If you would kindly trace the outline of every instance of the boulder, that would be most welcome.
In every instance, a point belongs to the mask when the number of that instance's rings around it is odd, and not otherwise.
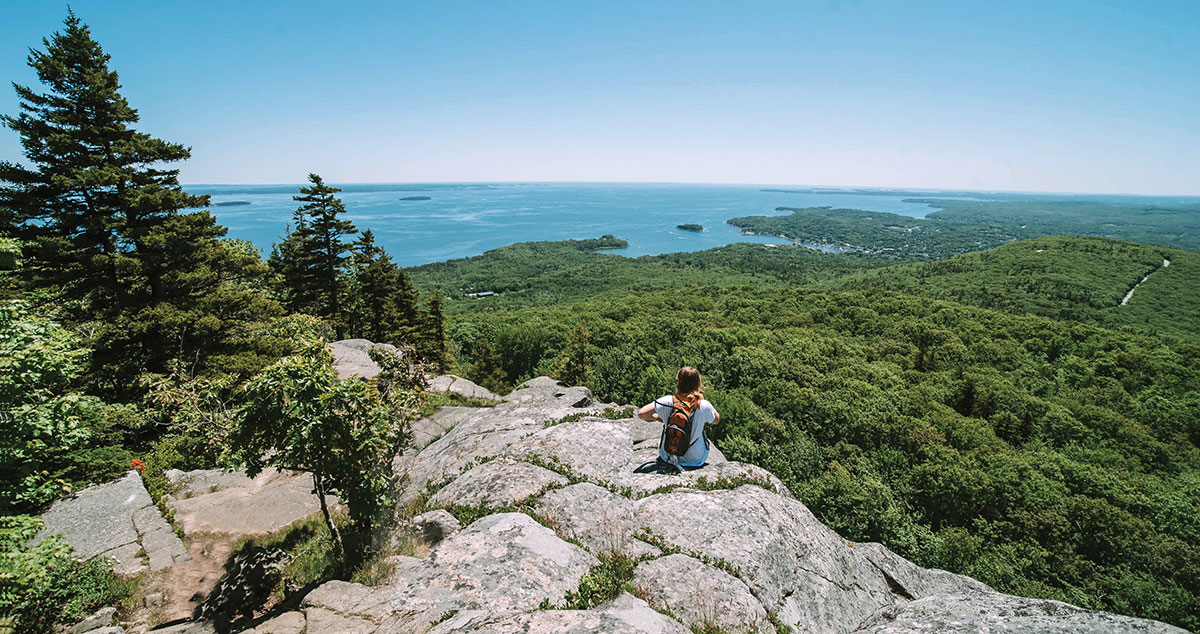
[[[442,375],[429,380],[428,391],[433,392],[454,394],[462,397],[498,401],[502,400],[502,397],[464,378],[454,375]]]
[[[577,386],[573,387],[549,377],[542,376],[530,380],[520,385],[505,398],[506,402],[519,404],[527,406],[539,404],[545,404],[553,406],[565,406],[575,408],[583,408],[594,404],[595,400],[591,392],[587,387]]]
[[[271,619],[260,624],[251,631],[254,634],[304,634],[306,626],[306,618],[304,614],[300,612],[287,612]]]
[[[801,631],[849,632],[882,608],[920,596],[889,583],[889,574],[877,566],[887,560],[877,557],[874,562],[813,517],[807,507],[793,499],[753,485],[745,485],[732,490],[699,491],[680,489],[643,498],[635,503],[634,516],[637,528],[648,532],[687,553],[696,553],[731,566],[766,610],[776,612],[784,623]],[[965,594],[991,592],[984,584],[958,575],[936,572],[923,579],[919,589],[928,592]],[[892,579],[914,572],[906,569]]]
[[[411,428],[412,439],[409,446],[409,451],[419,451],[447,433],[451,429],[472,416],[478,410],[470,407],[447,406],[441,408],[432,415],[420,418],[413,422]]]
[[[771,473],[757,466],[745,463],[725,461],[677,474],[663,474],[651,473],[626,475],[624,481],[636,497],[642,497],[657,491],[673,488],[733,488],[742,484],[755,484],[771,491],[790,497],[790,492],[782,482]]]
[[[437,509],[413,517],[410,523],[422,536],[426,542],[432,545],[436,545],[452,534],[461,529],[461,523],[452,515],[444,509]]]
[[[599,561],[585,551],[560,539],[550,530],[521,513],[499,513],[480,519],[442,542],[419,564],[407,567],[388,584],[375,588],[344,582],[328,582],[308,594],[303,602],[312,632],[312,608],[322,608],[345,616],[381,623],[380,631],[421,631],[448,611],[485,609],[495,613],[535,610],[544,602],[561,603],[569,592],[577,589],[580,578]]]
[[[570,472],[592,480],[613,484],[622,483],[632,470],[630,449],[631,445],[630,427],[627,421],[614,421],[597,418],[585,418],[553,425],[517,439],[504,455],[515,458],[535,457],[565,466]]]
[[[402,456],[395,464],[397,471],[407,476],[407,484],[401,493],[401,502],[406,504],[415,500],[430,487],[437,489],[447,484],[476,462],[504,455],[515,458],[521,455],[516,452],[506,453],[510,446],[541,431],[546,424],[576,414],[583,415],[599,413],[612,404],[595,403],[586,388],[564,388],[561,383],[543,377],[526,383],[505,397],[505,401],[495,407],[475,408],[473,413],[465,416],[450,430],[414,455]],[[586,402],[591,404],[585,407],[575,407],[574,403]],[[587,399],[579,396],[586,393]]]
[[[364,339],[347,339],[328,344],[334,360],[334,367],[340,379],[345,379],[356,376],[366,379],[374,378],[383,369],[370,358],[369,350],[373,348],[380,348],[393,352],[399,352],[395,347],[389,344],[374,343]]]
[[[45,527],[33,541],[40,541],[52,534],[60,534],[75,550],[76,556],[83,560],[89,560],[98,556],[112,559],[117,574],[136,574],[146,570],[157,571],[189,558],[185,547],[163,518],[144,487],[138,472],[130,470],[120,480],[86,488],[71,498],[57,501],[42,517]]]
[[[306,622],[305,634],[370,634],[376,631],[376,624],[369,620],[351,616],[346,616],[330,610],[319,608],[309,608],[305,610]]]
[[[312,477],[308,474],[267,469],[254,478],[248,478],[244,472],[229,473],[218,470],[202,470],[186,472],[172,472],[169,476],[176,489],[167,502],[176,510],[175,521],[189,535],[197,533],[219,533],[238,536],[264,534],[278,530],[320,511],[320,502],[313,492]],[[327,504],[337,504],[336,497],[327,495]]]
[[[653,608],[669,612],[690,628],[716,627],[725,632],[745,632],[774,633],[775,629],[769,622],[767,612],[742,581],[728,573],[687,555],[675,554],[639,564],[635,571],[634,586]]]
[[[539,495],[550,487],[568,485],[567,477],[532,464],[502,459],[496,459],[472,468],[436,493],[430,500],[431,504],[438,506],[456,506],[502,508],[513,505],[535,495]]]
[[[82,634],[113,625],[115,620],[116,608],[109,606],[100,609],[69,629],[69,634]]]
[[[633,511],[633,501],[597,485],[585,482],[547,492],[536,505],[535,511],[551,525],[560,536],[575,539],[594,554],[611,553],[620,553],[635,559],[648,555],[658,555],[658,549],[634,538]]]

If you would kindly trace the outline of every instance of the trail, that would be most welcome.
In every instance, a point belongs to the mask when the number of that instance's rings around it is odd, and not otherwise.
[[[1134,285],[1124,297],[1120,304],[1123,306],[1129,302],[1137,288],[1143,283],[1146,282],[1153,273],[1158,271],[1160,269],[1155,269],[1144,276],[1141,281]],[[1170,260],[1165,258],[1164,257],[1162,268],[1166,268],[1170,266]]]

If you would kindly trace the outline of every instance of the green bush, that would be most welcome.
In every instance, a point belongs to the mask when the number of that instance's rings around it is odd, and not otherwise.
[[[51,536],[32,546],[27,545],[43,526],[40,519],[28,516],[0,516],[0,632],[5,632],[5,618],[14,632],[33,633],[50,632],[55,624],[81,620],[99,607],[122,602],[132,594],[137,581],[117,579],[104,559],[84,563],[73,558],[73,549],[58,535]]]

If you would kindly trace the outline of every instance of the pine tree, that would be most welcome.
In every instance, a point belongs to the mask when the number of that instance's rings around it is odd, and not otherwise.
[[[178,184],[178,171],[162,165],[189,158],[189,149],[131,129],[139,115],[121,95],[117,73],[108,68],[109,58],[75,14],[69,11],[63,31],[43,40],[45,52],[32,50],[27,60],[48,92],[15,85],[22,112],[0,118],[1,123],[19,133],[27,165],[0,162],[0,208],[8,210],[0,220],[1,230],[13,232],[26,243],[24,272],[32,285],[49,290],[65,309],[64,317],[87,324],[95,339],[93,387],[129,396],[143,373],[202,373],[247,351],[251,324],[279,310],[253,287],[265,272],[259,255],[223,238],[225,231],[207,211],[187,212],[207,204],[207,197],[186,194]]]
[[[302,209],[298,209],[293,212],[294,225],[289,225],[282,240],[273,247],[268,263],[271,269],[277,277],[278,284],[281,288],[280,298],[284,306],[292,313],[318,314],[322,312],[320,307],[321,289],[318,278],[312,274],[310,258],[312,237],[306,215]]]
[[[312,186],[300,187],[300,194],[292,199],[303,204],[297,209],[297,229],[285,239],[284,249],[294,251],[286,254],[279,250],[281,266],[276,270],[286,274],[290,267],[294,278],[289,282],[285,279],[289,296],[295,298],[295,305],[305,305],[315,294],[316,304],[307,307],[312,313],[330,319],[339,338],[345,335],[345,327],[340,300],[345,290],[343,273],[351,243],[344,239],[358,232],[351,222],[339,218],[346,210],[341,200],[335,196],[341,189],[326,185],[319,175],[310,173],[308,179]],[[293,236],[294,244],[286,244]]]
[[[420,324],[418,309],[419,297],[406,273],[395,264],[385,250],[375,244],[373,232],[365,230],[358,241],[354,243],[350,262],[349,285],[345,310],[346,320],[351,336],[400,345],[413,343]]]
[[[10,211],[0,221],[30,243],[28,270],[43,285],[59,286],[69,297],[89,300],[91,310],[117,312],[131,304],[164,297],[163,270],[143,268],[136,254],[162,220],[187,209],[205,206],[208,197],[188,195],[179,188],[176,170],[163,169],[161,165],[189,158],[189,149],[131,129],[140,117],[121,94],[117,73],[108,68],[109,57],[74,13],[69,11],[64,30],[43,41],[46,51],[32,50],[27,60],[48,91],[42,94],[26,86],[14,85],[22,109],[19,115],[0,117],[4,125],[18,132],[29,167],[9,162],[0,163],[0,207]]]
[[[588,348],[590,333],[586,326],[578,324],[568,337],[566,344],[566,352],[558,361],[556,369],[557,375],[561,380],[569,385],[589,385],[591,359],[588,353]]]
[[[475,346],[474,355],[474,362],[470,370],[470,379],[476,383],[496,393],[505,393],[507,378],[502,366],[502,360],[487,339],[479,339]]]
[[[451,362],[445,329],[444,302],[440,292],[435,292],[427,301],[419,331],[416,337],[416,346],[418,355],[430,370],[440,374],[448,371]],[[503,371],[499,369],[499,357],[494,360],[500,374],[495,377],[496,384],[504,382]],[[488,344],[487,351],[494,355],[494,352]],[[488,368],[485,373],[490,374],[492,369]]]

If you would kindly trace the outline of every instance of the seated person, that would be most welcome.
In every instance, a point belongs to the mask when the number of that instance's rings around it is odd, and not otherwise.
[[[699,468],[705,465],[709,452],[709,443],[704,434],[705,424],[718,424],[720,416],[710,402],[702,398],[704,387],[700,374],[695,368],[688,366],[680,369],[676,376],[676,390],[674,395],[666,395],[639,409],[638,416],[643,420],[650,421],[654,420],[663,421],[670,418],[676,399],[686,405],[687,410],[692,411],[691,437],[686,440],[688,448],[684,455],[679,456],[668,453],[665,447],[666,429],[660,439],[658,460],[654,463],[647,463],[634,471],[639,473],[687,470]]]

